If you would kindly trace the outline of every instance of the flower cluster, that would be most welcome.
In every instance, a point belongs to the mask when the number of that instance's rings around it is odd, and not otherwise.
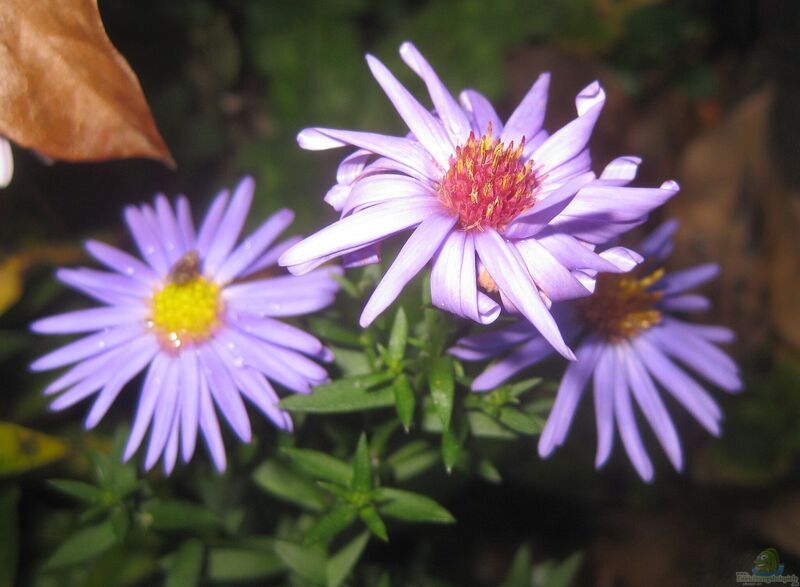
[[[637,247],[609,246],[679,191],[671,180],[656,187],[631,187],[641,161],[632,155],[615,158],[596,176],[588,145],[606,97],[598,81],[590,84],[575,97],[576,118],[551,134],[543,128],[550,76],[543,73],[505,123],[484,96],[467,88],[455,99],[413,44],[403,43],[399,55],[427,87],[433,108],[421,104],[376,57],[366,56],[369,68],[410,131],[405,137],[325,128],[307,128],[297,135],[301,148],[320,150],[348,146],[356,149],[341,161],[335,184],[324,197],[341,218],[305,239],[295,237],[268,248],[293,219],[290,210],[279,211],[236,247],[253,194],[253,180],[244,179],[231,197],[225,192],[216,197],[198,232],[194,230],[187,200],[179,197],[174,208],[160,195],[152,206],[129,207],[124,215],[144,262],[108,245],[89,241],[88,251],[113,272],[61,269],[60,280],[106,304],[102,307],[54,316],[34,323],[33,330],[47,334],[91,333],[39,359],[31,367],[38,371],[73,365],[44,391],[57,396],[52,409],[64,409],[96,394],[85,425],[97,425],[128,381],[147,368],[125,458],[131,458],[151,429],[145,464],[149,469],[162,457],[166,472],[173,470],[179,449],[184,460],[192,457],[199,428],[218,469],[226,467],[217,409],[240,439],[248,442],[252,432],[242,396],[252,402],[281,429],[292,429],[271,382],[304,394],[329,378],[319,362],[333,357],[317,338],[276,318],[316,312],[332,303],[341,269],[328,263],[341,256],[345,268],[379,262],[382,242],[397,233],[412,231],[364,306],[359,323],[366,328],[395,301],[405,286],[424,268],[430,266],[430,298],[436,307],[484,326],[496,321],[504,310],[516,318],[511,326],[462,338],[449,352],[468,362],[502,356],[474,380],[473,391],[489,390],[556,352],[570,361],[538,447],[543,458],[564,442],[584,389],[592,376],[598,432],[597,466],[608,461],[616,427],[640,477],[650,481],[654,471],[638,431],[632,396],[677,469],[683,466],[678,434],[656,386],[657,382],[712,433],[718,435],[721,413],[711,396],[677,364],[682,364],[729,392],[741,387],[737,366],[715,345],[733,339],[727,328],[694,325],[671,315],[705,309],[709,301],[686,291],[712,278],[718,270],[713,264],[668,274],[662,268],[676,224],[668,222]],[[281,265],[290,275],[275,275]]]
[[[419,103],[375,57],[366,57],[371,71],[412,133],[406,137],[321,128],[304,129],[297,137],[302,148],[317,150],[352,145],[358,149],[341,163],[336,184],[325,199],[343,214],[341,219],[290,248],[278,261],[295,274],[302,274],[337,256],[347,255],[357,264],[377,260],[377,244],[399,231],[415,229],[367,302],[360,319],[364,328],[386,309],[416,274],[431,261],[431,296],[435,306],[483,324],[494,322],[502,310],[497,300],[478,289],[481,284],[488,293],[497,293],[505,308],[520,312],[564,357],[575,359],[547,308],[552,301],[589,296],[597,271],[620,272],[629,270],[639,259],[635,253],[619,247],[602,259],[591,250],[593,245],[606,242],[645,220],[649,212],[675,194],[679,186],[670,181],[657,188],[628,188],[640,161],[630,156],[612,160],[598,179],[592,172],[588,143],[605,101],[605,93],[597,81],[589,85],[576,97],[577,118],[551,135],[543,127],[550,75],[542,74],[504,125],[486,98],[472,90],[463,91],[458,103],[412,44],[404,43],[399,51],[404,62],[425,82],[435,109],[433,113]]]

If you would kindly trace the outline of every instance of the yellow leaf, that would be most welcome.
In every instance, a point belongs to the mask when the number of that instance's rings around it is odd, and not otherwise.
[[[8,422],[0,422],[0,477],[22,473],[29,470],[47,465],[66,456],[70,448],[68,443],[60,439]]]

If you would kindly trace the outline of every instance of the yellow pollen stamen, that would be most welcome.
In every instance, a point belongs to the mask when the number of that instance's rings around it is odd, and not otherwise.
[[[619,342],[661,323],[661,312],[655,307],[662,296],[662,292],[652,292],[647,289],[663,277],[665,270],[659,269],[641,278],[631,274],[617,274],[605,273],[598,276],[595,292],[592,296],[576,301],[585,321],[596,333],[610,342]]]
[[[171,272],[170,281],[160,290],[154,294],[151,300],[151,315],[150,322],[165,349],[177,350],[189,344],[201,342],[212,336],[219,324],[223,306],[220,297],[220,286],[199,275],[196,266],[191,274],[185,271],[186,259],[176,262],[176,268],[183,268],[184,272],[176,271]]]

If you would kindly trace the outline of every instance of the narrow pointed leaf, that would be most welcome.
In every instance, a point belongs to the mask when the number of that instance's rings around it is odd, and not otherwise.
[[[260,488],[278,498],[289,502],[311,511],[318,512],[323,510],[325,506],[325,495],[314,483],[273,459],[269,459],[256,468],[252,476],[253,480]]]
[[[99,501],[103,495],[103,491],[93,485],[80,481],[68,479],[51,479],[46,482],[56,490],[63,494],[85,503],[90,503]]]
[[[330,481],[345,486],[349,486],[352,478],[352,470],[349,464],[326,453],[307,449],[286,447],[281,449],[284,454],[291,459],[294,464],[304,472],[317,479]]]
[[[405,313],[402,307],[397,310],[390,334],[389,340],[388,353],[390,361],[395,365],[401,362],[405,354],[405,349],[408,337],[408,321]]]
[[[462,453],[462,446],[460,440],[452,430],[447,430],[443,432],[441,439],[441,453],[443,462],[448,473],[450,473],[458,460]]]
[[[363,532],[335,554],[329,558],[327,565],[327,587],[339,587],[349,575],[361,556],[369,540],[369,532]]]
[[[193,587],[199,584],[200,575],[202,571],[204,550],[203,545],[198,539],[189,539],[181,544],[172,560],[169,568],[167,572],[164,587]]]
[[[353,460],[352,467],[352,477],[351,488],[357,491],[368,492],[372,487],[372,469],[370,461],[370,456],[369,447],[367,442],[366,435],[362,433],[359,440]]]
[[[522,434],[531,435],[539,434],[542,430],[544,426],[544,419],[530,415],[518,409],[506,406],[500,409],[498,418],[501,423],[513,430]]]
[[[398,489],[382,487],[376,490],[377,499],[381,504],[378,510],[385,516],[407,521],[441,523],[455,523],[455,518],[447,510],[432,499],[420,494]]]
[[[398,417],[404,429],[408,431],[413,420],[416,398],[414,392],[408,379],[405,374],[401,374],[394,380],[393,389],[396,409]]]
[[[105,552],[117,543],[117,537],[110,519],[99,524],[81,529],[65,539],[43,565],[43,569],[53,570],[85,562],[94,558]]]
[[[198,504],[184,500],[172,499],[166,500],[153,500],[143,505],[143,511],[152,517],[152,527],[156,530],[168,531],[222,527],[222,521],[217,515]]]
[[[263,580],[286,571],[286,565],[274,552],[244,548],[217,547],[209,549],[207,571],[208,579],[218,583],[227,584],[238,582]]]
[[[454,389],[454,377],[452,364],[452,360],[448,357],[441,357],[434,360],[431,365],[428,379],[433,405],[442,423],[444,430],[449,430],[453,409]]]
[[[324,542],[329,540],[349,526],[354,521],[357,516],[357,511],[348,505],[342,505],[336,507],[322,516],[306,533],[304,537],[304,546],[310,546],[320,542]]]
[[[374,506],[370,505],[360,510],[359,515],[361,519],[370,532],[384,542],[388,542],[388,536],[385,525],[377,510]]]
[[[357,388],[318,386],[311,395],[293,395],[281,400],[280,406],[284,409],[294,412],[323,413],[336,413],[355,412],[389,407],[394,405],[395,401],[392,389],[388,388],[372,391]]]
[[[324,586],[327,582],[326,558],[323,550],[315,547],[304,547],[290,542],[282,541],[276,541],[275,546],[275,551],[279,558],[294,572],[316,585]]]

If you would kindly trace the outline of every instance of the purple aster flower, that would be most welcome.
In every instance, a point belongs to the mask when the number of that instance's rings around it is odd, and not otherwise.
[[[569,365],[560,384],[555,403],[539,441],[539,454],[546,458],[565,441],[575,412],[588,382],[592,377],[598,436],[596,467],[604,465],[611,453],[615,426],[635,469],[646,482],[653,479],[653,467],[640,436],[631,398],[635,401],[675,468],[681,471],[683,462],[680,442],[671,418],[657,390],[656,381],[714,436],[720,435],[721,411],[712,397],[685,371],[686,367],[725,391],[734,392],[742,389],[737,365],[715,345],[732,341],[735,335],[727,328],[689,323],[672,315],[704,311],[710,306],[708,298],[686,292],[713,279],[719,273],[717,264],[707,264],[671,273],[659,268],[672,249],[671,236],[678,223],[666,222],[637,247],[647,260],[633,272],[623,275],[603,274],[598,279],[593,296],[560,305],[554,310],[566,339],[577,344],[577,360]],[[473,391],[490,390],[520,371],[545,359],[554,351],[527,322],[519,321],[506,329],[463,338],[449,352],[463,360],[476,361],[504,355],[486,369],[473,383]]]
[[[226,459],[216,408],[243,442],[251,440],[251,427],[242,397],[250,401],[281,429],[292,430],[291,417],[277,406],[279,399],[270,382],[277,383],[295,392],[306,393],[329,377],[315,360],[330,361],[331,353],[313,336],[275,318],[307,314],[330,305],[339,286],[329,275],[340,268],[328,268],[303,275],[268,276],[280,254],[301,239],[294,237],[268,248],[293,219],[293,211],[280,210],[236,246],[253,197],[254,181],[245,177],[232,195],[223,190],[213,201],[199,231],[195,231],[187,198],[179,197],[174,210],[163,195],[155,197],[155,206],[127,207],[125,219],[144,261],[96,240],[85,243],[90,254],[114,272],[87,269],[59,269],[58,279],[105,304],[101,307],[58,315],[34,322],[32,330],[45,334],[91,333],[36,360],[30,367],[38,372],[73,365],[45,389],[45,394],[59,394],[50,407],[62,410],[96,394],[85,424],[90,429],[100,421],[125,385],[147,367],[132,430],[123,456],[126,461],[137,451],[149,427],[151,429],[144,467],[149,470],[163,455],[163,468],[169,475],[175,464],[179,447],[185,463],[193,456],[199,427],[217,470],[225,469]]]
[[[588,142],[606,97],[598,82],[590,84],[576,97],[577,118],[550,136],[543,128],[550,74],[542,74],[504,125],[486,98],[473,90],[465,90],[456,101],[412,43],[404,43],[399,50],[404,61],[425,82],[433,104],[433,113],[417,101],[376,57],[366,56],[371,71],[411,131],[406,137],[321,128],[304,129],[297,138],[303,149],[319,150],[351,145],[358,149],[340,164],[336,185],[325,197],[343,217],[285,252],[278,262],[300,275],[341,254],[348,266],[376,261],[380,241],[406,229],[415,229],[369,299],[360,318],[365,328],[395,300],[405,285],[432,259],[431,294],[435,306],[484,324],[494,322],[501,310],[499,302],[477,288],[498,294],[502,304],[523,314],[561,354],[574,359],[548,309],[551,301],[581,297],[590,293],[574,272],[580,270],[620,272],[629,269],[637,255],[622,249],[604,259],[593,253],[593,244],[605,242],[644,220],[649,211],[673,195],[679,187],[672,181],[654,189],[624,187],[634,178],[640,159],[626,156],[613,161],[598,178],[592,173]]]

